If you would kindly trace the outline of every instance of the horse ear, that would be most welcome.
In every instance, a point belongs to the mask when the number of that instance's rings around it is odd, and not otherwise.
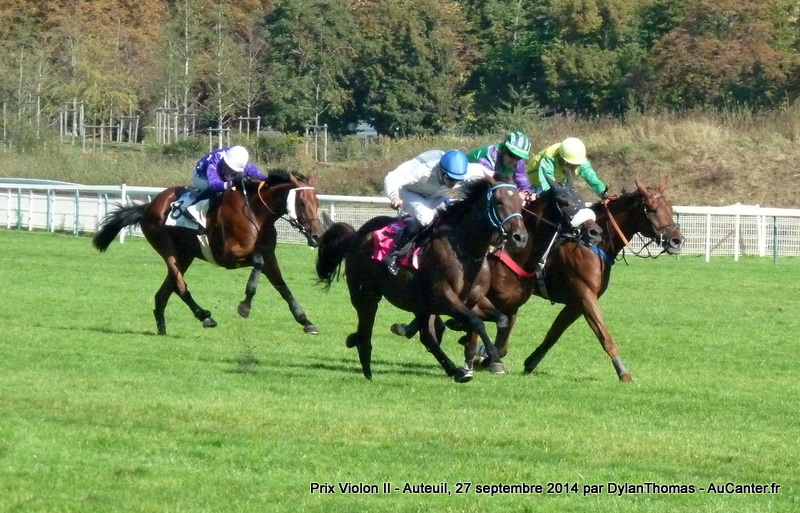
[[[561,188],[560,184],[547,174],[544,174],[545,178],[547,181],[551,189],[558,190]]]
[[[314,172],[309,172],[307,176],[306,174],[306,179],[309,185],[313,187],[315,186],[316,182],[316,176],[312,173]]]
[[[636,188],[640,191],[642,195],[646,195],[647,191],[647,187],[635,177],[634,181]]]
[[[327,231],[334,223],[333,220],[327,212],[328,211],[322,210],[321,213],[322,220],[323,230]]]
[[[658,187],[659,192],[663,194],[668,185],[668,177],[663,177]]]

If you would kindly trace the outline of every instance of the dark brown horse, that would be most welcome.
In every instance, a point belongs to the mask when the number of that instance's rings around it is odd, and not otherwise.
[[[623,194],[614,200],[609,200],[593,205],[597,220],[603,229],[603,240],[594,250],[575,242],[565,243],[549,256],[534,293],[555,303],[564,304],[543,341],[525,361],[524,368],[526,374],[532,372],[568,327],[583,315],[611,360],[621,381],[631,381],[631,377],[618,354],[617,347],[606,326],[597,301],[608,287],[611,269],[619,254],[628,245],[628,241],[637,233],[650,240],[643,249],[647,249],[649,245],[658,244],[660,254],[665,252],[672,255],[680,253],[684,240],[679,228],[674,220],[672,207],[663,195],[667,182],[663,182],[656,188],[646,186],[636,180],[636,191]],[[648,249],[646,256],[652,256]],[[494,267],[502,264],[495,262]]]
[[[334,223],[322,236],[318,250],[317,275],[327,289],[337,277],[343,260],[351,302],[358,315],[358,329],[347,337],[346,346],[357,348],[364,377],[371,379],[372,332],[379,302],[383,296],[397,307],[413,313],[421,327],[420,339],[449,375],[459,383],[472,379],[472,370],[457,367],[440,346],[443,327],[434,321],[436,313],[452,316],[479,334],[490,356],[496,358],[496,352],[487,334],[483,320],[471,310],[488,289],[489,277],[484,258],[491,243],[499,244],[498,235],[503,235],[511,252],[524,247],[527,241],[527,233],[521,220],[521,200],[516,187],[490,179],[463,184],[464,199],[452,205],[431,228],[423,247],[418,271],[403,269],[394,277],[383,263],[372,259],[374,232],[395,219],[384,215],[370,220],[357,231],[347,223]],[[487,312],[487,317],[504,324],[503,315],[496,311]]]
[[[244,317],[249,316],[252,299],[256,292],[260,274],[264,274],[286,302],[296,321],[303,325],[305,333],[318,334],[317,330],[293,296],[282,276],[275,254],[277,240],[276,221],[282,217],[305,235],[310,246],[315,247],[323,231],[318,215],[318,199],[315,193],[312,179],[295,172],[271,170],[266,183],[245,181],[222,195],[218,205],[212,206],[207,217],[207,239],[212,262],[228,270],[248,266],[253,268],[246,286],[245,299],[239,304],[238,313]],[[121,207],[105,216],[92,244],[103,253],[122,229],[132,225],[139,225],[146,239],[164,260],[167,266],[167,276],[155,296],[154,314],[159,334],[166,334],[165,308],[172,293],[176,293],[205,327],[213,327],[217,325],[210,312],[200,307],[189,292],[184,275],[195,258],[207,260],[195,230],[165,224],[172,205],[187,189],[183,187],[170,187],[161,192],[149,203]]]
[[[495,307],[508,317],[508,326],[499,326],[495,343],[500,359],[507,355],[507,342],[517,317],[518,310],[532,295],[536,286],[535,273],[526,271],[538,269],[548,256],[567,241],[576,241],[591,247],[601,240],[602,230],[595,220],[595,213],[586,207],[584,201],[575,188],[572,179],[568,174],[568,180],[563,184],[551,183],[551,187],[534,201],[523,208],[522,217],[528,233],[528,241],[524,249],[512,255],[501,249],[489,255],[487,261],[491,275],[491,285],[483,300],[476,308]],[[473,362],[476,338],[475,332],[471,332],[461,340],[465,347],[465,361]],[[392,326],[393,333],[411,338],[418,328],[413,320],[410,324],[396,324]],[[449,320],[445,325],[457,330],[464,330],[463,325],[454,320]],[[491,372],[504,372],[503,367],[488,367]]]

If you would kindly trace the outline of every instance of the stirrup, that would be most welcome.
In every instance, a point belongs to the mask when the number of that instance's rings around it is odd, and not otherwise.
[[[399,255],[393,255],[391,254],[386,257],[385,262],[387,269],[393,276],[397,276],[400,269],[400,267],[398,263]]]

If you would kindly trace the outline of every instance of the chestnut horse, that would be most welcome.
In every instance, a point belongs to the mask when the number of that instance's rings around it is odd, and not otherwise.
[[[524,362],[525,373],[531,373],[568,327],[583,315],[612,362],[621,381],[631,381],[631,376],[619,356],[617,347],[604,322],[598,301],[608,286],[612,267],[620,252],[628,246],[628,240],[638,233],[650,240],[643,249],[657,243],[661,251],[655,256],[648,251],[645,255],[640,251],[637,256],[651,256],[656,257],[663,253],[675,255],[680,253],[684,240],[679,228],[674,220],[672,207],[663,194],[667,184],[663,180],[657,188],[647,186],[635,180],[636,190],[593,205],[598,222],[603,228],[603,238],[595,250],[572,241],[562,245],[548,258],[535,294],[556,303],[564,304],[542,342]]]
[[[420,339],[455,382],[468,382],[472,377],[471,369],[460,368],[445,354],[440,345],[443,328],[435,320],[435,314],[451,315],[479,334],[491,358],[497,358],[483,321],[471,309],[484,296],[489,284],[488,270],[485,265],[485,256],[490,245],[503,236],[511,252],[524,247],[527,241],[527,233],[521,219],[522,201],[515,186],[489,179],[462,184],[464,198],[450,206],[433,225],[426,228],[418,270],[401,269],[397,276],[393,276],[383,263],[372,258],[374,233],[396,219],[388,216],[373,218],[357,230],[345,223],[334,223],[323,235],[320,242],[316,267],[318,277],[327,289],[338,276],[343,261],[351,302],[358,315],[358,329],[347,337],[346,346],[357,348],[364,377],[371,379],[372,332],[379,302],[384,296],[396,307],[413,313],[421,327]],[[485,314],[501,324],[506,322],[497,310]]]
[[[245,181],[223,194],[218,204],[211,207],[207,217],[207,237],[212,263],[227,269],[253,266],[245,289],[245,299],[239,304],[238,313],[244,317],[248,317],[261,272],[265,275],[286,302],[296,321],[303,326],[306,333],[317,334],[317,329],[311,322],[283,279],[275,254],[277,239],[276,222],[281,216],[305,236],[310,246],[315,247],[323,231],[318,215],[318,199],[314,191],[313,178],[278,169],[269,171],[267,183]],[[182,227],[165,225],[171,206],[187,189],[183,187],[172,187],[164,190],[148,203],[120,207],[106,215],[93,239],[93,245],[103,253],[122,229],[132,225],[139,225],[146,239],[165,261],[168,275],[155,295],[154,314],[159,334],[166,335],[165,310],[171,294],[176,293],[205,328],[217,325],[210,312],[200,307],[193,298],[183,277],[195,258],[207,260],[195,231]]]

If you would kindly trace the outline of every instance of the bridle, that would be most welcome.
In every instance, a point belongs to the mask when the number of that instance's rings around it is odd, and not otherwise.
[[[497,205],[493,195],[494,191],[503,188],[512,188],[516,189],[516,185],[503,183],[490,187],[487,193],[487,202],[486,206],[488,219],[493,227],[505,235],[504,224],[515,217],[522,217],[521,212],[513,213],[502,219],[497,211]]]
[[[286,221],[294,228],[307,238],[312,235],[308,226],[312,220],[302,218],[297,215],[296,203],[297,197],[297,192],[303,190],[314,190],[313,186],[300,186],[290,189],[287,195],[286,204],[286,215],[280,215],[271,208],[263,198],[261,193],[264,186],[264,182],[260,182],[258,188],[257,195],[262,204],[273,214]]]
[[[656,209],[648,209],[646,199],[643,195],[642,200],[642,209],[645,216],[649,222],[655,236],[651,237],[644,243],[642,248],[638,251],[633,250],[628,240],[623,233],[608,206],[609,200],[603,200],[602,203],[608,216],[610,223],[622,241],[624,246],[636,256],[656,258],[666,252],[666,243],[669,235],[665,235],[679,228],[678,224],[673,221],[670,224],[658,225],[655,216],[659,211]],[[653,256],[648,247],[656,243],[662,249],[657,255]],[[654,192],[651,199],[659,199],[664,197],[660,193]],[[642,255],[646,250],[648,255]]]

